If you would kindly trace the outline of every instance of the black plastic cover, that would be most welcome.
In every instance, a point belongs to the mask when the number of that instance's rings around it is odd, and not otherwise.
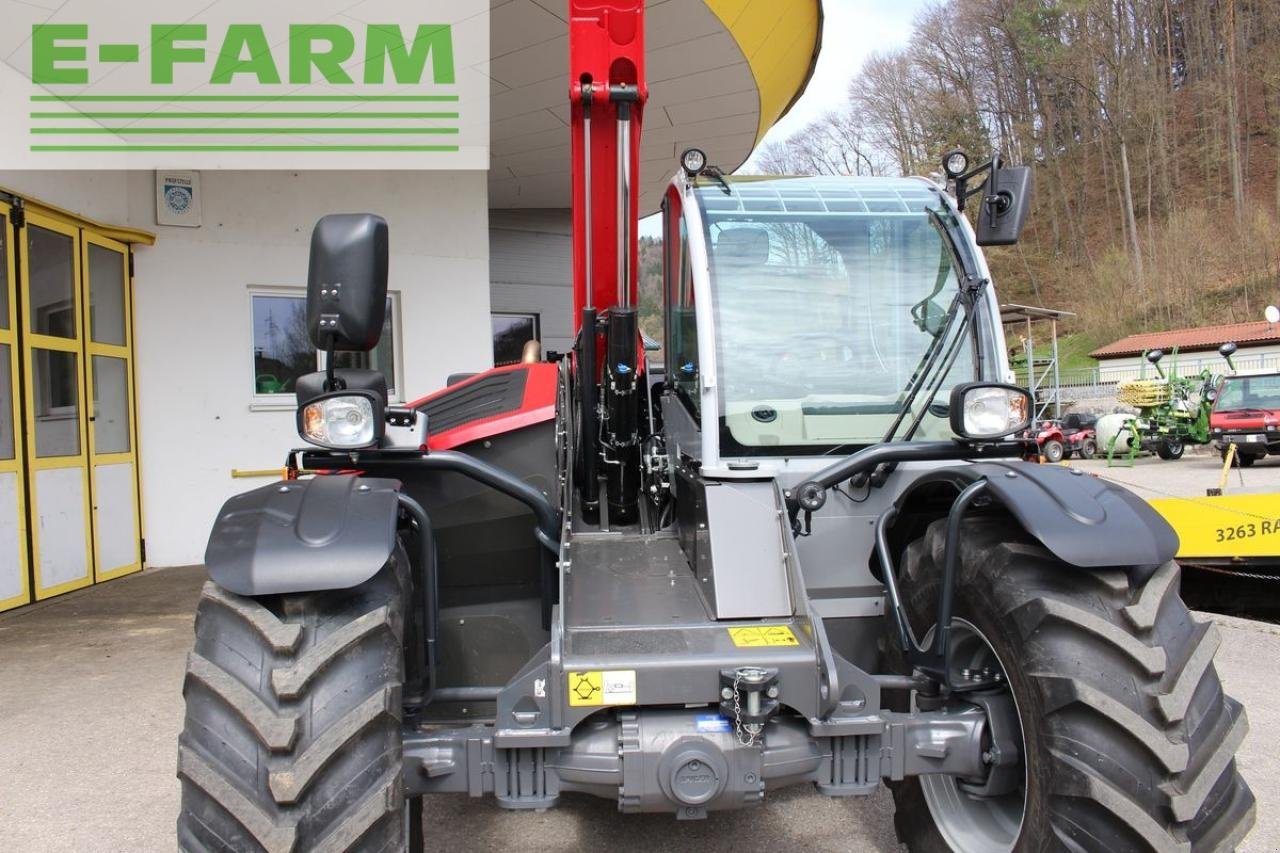
[[[492,373],[464,385],[450,386],[448,390],[420,406],[419,410],[427,415],[429,429],[434,436],[475,421],[493,417],[519,410],[523,402],[528,378],[527,372],[524,368]]]
[[[1074,469],[1016,461],[991,461],[938,469],[918,479],[897,501],[900,508],[909,502],[911,494],[926,484],[948,481],[960,488],[985,477],[993,494],[1026,529],[1060,560],[1079,567],[1125,567],[1140,580],[1176,555],[1180,542],[1174,529],[1144,501],[1127,490]]]
[[[339,368],[334,371],[335,378],[342,389],[356,391],[370,391],[380,398],[385,405],[388,398],[387,383],[385,375],[379,371],[366,369],[348,368]],[[327,375],[324,371],[301,375],[295,382],[296,401],[299,408],[326,393],[325,386]]]
[[[236,496],[225,502],[215,522],[205,554],[205,562],[210,578],[223,588],[240,595],[278,594],[354,587],[374,576],[386,563],[395,547],[400,481],[330,474],[307,480],[278,482]]]
[[[381,335],[385,318],[389,257],[388,225],[381,217],[371,214],[334,214],[322,218],[315,226],[311,242],[307,297],[307,323],[312,342],[318,349],[325,349],[331,335],[335,351],[369,351],[375,348]]]

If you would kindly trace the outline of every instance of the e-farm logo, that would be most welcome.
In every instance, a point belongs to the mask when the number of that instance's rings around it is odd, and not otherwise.
[[[284,32],[271,32],[260,24],[236,23],[217,31],[198,23],[152,25],[145,43],[94,42],[90,24],[34,24],[31,39],[31,79],[40,92],[32,95],[32,152],[236,152],[457,151],[459,95],[452,92],[456,76],[452,26],[445,24],[398,25],[373,23],[356,30],[332,23],[293,24]],[[101,91],[115,68],[133,67],[131,91]]]

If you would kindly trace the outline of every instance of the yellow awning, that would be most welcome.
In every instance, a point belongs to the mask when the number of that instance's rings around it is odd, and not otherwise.
[[[27,212],[51,216],[65,220],[79,227],[89,228],[106,237],[126,244],[152,246],[156,241],[156,235],[146,230],[100,222],[37,199],[23,192],[0,186],[0,193],[22,201]]]
[[[756,142],[786,113],[803,92],[812,74],[821,45],[823,14],[821,0],[706,0],[707,6],[714,12],[734,38],[747,61],[757,84],[760,101],[759,119]]]

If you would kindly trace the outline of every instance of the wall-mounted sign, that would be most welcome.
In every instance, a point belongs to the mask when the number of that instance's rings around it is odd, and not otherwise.
[[[157,208],[156,219],[158,225],[168,226],[199,227],[202,223],[202,201],[200,191],[200,177],[198,172],[188,171],[157,171],[156,176],[156,202]]]
[[[489,85],[489,0],[289,0],[272,4],[212,3],[201,0],[70,0],[48,7],[19,0],[0,0],[0,35],[0,162],[21,168],[146,169],[182,168],[295,169],[488,169]]]

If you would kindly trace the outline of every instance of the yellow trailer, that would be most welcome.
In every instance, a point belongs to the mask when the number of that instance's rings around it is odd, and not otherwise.
[[[1191,562],[1198,560],[1245,562],[1272,562],[1280,564],[1280,493],[1191,497],[1172,497],[1152,499],[1148,502],[1176,529],[1181,541],[1178,559]]]

